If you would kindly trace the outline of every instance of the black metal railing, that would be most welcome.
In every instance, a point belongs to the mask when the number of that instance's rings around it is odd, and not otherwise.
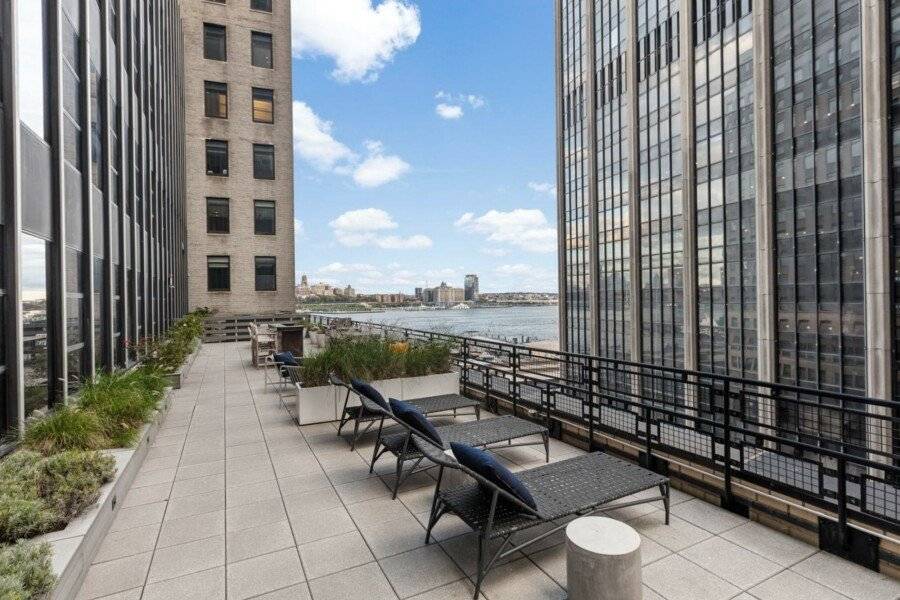
[[[717,472],[724,481],[723,504],[734,501],[733,480],[737,478],[792,497],[834,513],[840,534],[845,536],[850,519],[900,533],[900,456],[893,435],[900,425],[900,403],[705,373],[536,348],[496,341],[404,328],[377,323],[353,322],[354,330],[408,339],[441,340],[452,344],[463,386],[481,391],[489,401],[506,400],[517,411],[524,408],[548,419],[566,419],[586,426],[591,444],[597,431],[620,438],[642,448],[644,461],[651,466],[660,453],[683,458]],[[315,315],[312,322],[326,326],[336,322],[333,318]],[[346,317],[339,322],[344,329],[347,323]]]

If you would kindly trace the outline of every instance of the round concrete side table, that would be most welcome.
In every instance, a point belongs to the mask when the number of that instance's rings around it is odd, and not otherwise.
[[[638,533],[629,525],[611,518],[590,516],[576,519],[566,526],[567,563],[568,600],[641,600],[642,596],[640,548],[641,539]]]

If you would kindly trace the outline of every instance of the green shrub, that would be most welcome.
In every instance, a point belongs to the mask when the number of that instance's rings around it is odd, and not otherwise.
[[[14,545],[0,548],[0,597],[4,600],[36,600],[47,597],[52,590],[56,580],[52,570],[52,548],[48,543],[36,544],[20,542]]]
[[[68,451],[48,457],[26,450],[19,450],[0,462],[0,543],[7,543],[60,529],[82,510],[96,501],[101,486],[112,478],[116,464],[111,457],[98,452]]]
[[[109,447],[109,441],[100,418],[93,412],[72,407],[62,407],[53,411],[45,417],[35,421],[26,428],[22,442],[24,447],[47,455],[66,450],[94,450]]]
[[[141,427],[155,410],[166,384],[164,377],[156,370],[143,367],[126,372],[122,371],[98,374],[95,378],[85,384],[80,393],[80,406],[98,416],[104,432],[110,443],[109,447],[126,447],[132,444]]]
[[[331,338],[320,353],[304,359],[301,365],[301,378],[307,387],[327,384],[329,373],[335,373],[343,379],[358,378],[369,380],[378,380],[449,372],[452,364],[449,345],[441,342],[412,342],[407,349],[398,349],[394,341],[376,336],[348,336]]]

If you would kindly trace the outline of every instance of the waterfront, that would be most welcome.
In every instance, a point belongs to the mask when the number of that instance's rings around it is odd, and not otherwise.
[[[558,306],[552,305],[520,306],[489,308],[474,308],[466,310],[389,310],[382,312],[328,314],[330,316],[350,317],[355,320],[380,323],[413,329],[522,342],[558,340]]]

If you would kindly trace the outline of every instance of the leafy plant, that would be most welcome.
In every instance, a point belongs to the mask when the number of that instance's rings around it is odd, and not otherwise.
[[[444,343],[436,342],[421,342],[399,345],[395,341],[377,336],[348,336],[331,338],[321,353],[303,359],[301,366],[301,376],[305,386],[327,385],[329,373],[335,373],[343,379],[356,378],[375,380],[449,372],[451,367],[450,346]]]
[[[109,447],[109,441],[100,418],[93,412],[73,407],[61,407],[43,418],[34,421],[26,428],[22,442],[24,447],[47,455],[66,450],[76,449],[83,450],[94,450]]]
[[[82,510],[96,501],[101,486],[112,478],[115,470],[114,458],[99,452],[68,451],[44,458],[38,453],[21,449],[0,462],[0,542],[10,543],[22,538],[27,538],[61,528]]]
[[[165,378],[158,370],[142,367],[131,371],[99,374],[84,386],[80,395],[80,406],[98,415],[105,434],[111,442],[110,447],[126,447],[132,444],[141,426],[149,417],[155,409],[166,385]]]
[[[0,547],[0,598],[7,600],[37,600],[47,597],[52,590],[56,580],[52,570],[52,548],[48,543],[36,544],[21,542],[5,547]]]

